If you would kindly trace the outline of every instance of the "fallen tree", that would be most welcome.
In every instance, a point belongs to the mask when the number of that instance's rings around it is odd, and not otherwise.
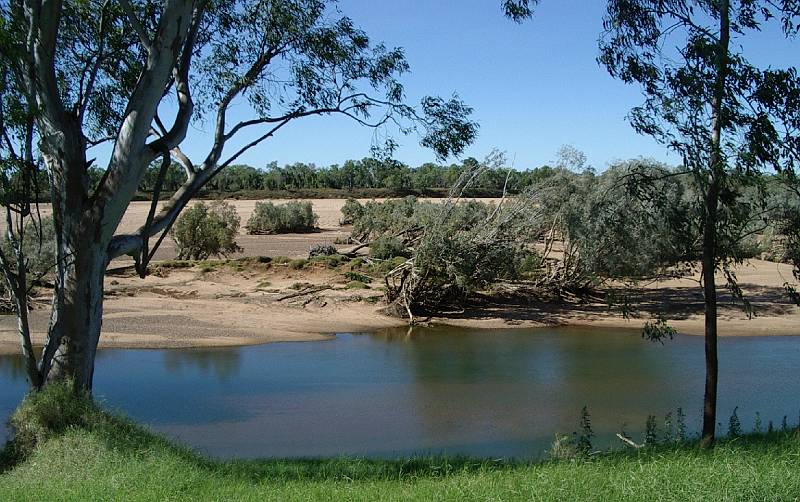
[[[491,204],[463,198],[464,189],[483,170],[498,169],[503,163],[495,156],[473,170],[464,171],[449,198],[439,202],[422,202],[412,197],[382,202],[350,203],[347,212],[353,216],[353,238],[380,248],[381,254],[369,252],[375,262],[401,261],[385,275],[386,294],[390,312],[414,322],[419,312],[435,312],[443,308],[463,305],[471,294],[502,284],[552,297],[596,297],[602,289],[630,289],[645,281],[691,275],[699,258],[698,245],[700,231],[696,224],[696,189],[679,169],[644,160],[622,161],[599,176],[590,171],[577,173],[561,168],[520,194]],[[764,223],[755,210],[730,218],[731,242],[739,256],[748,257],[757,253],[756,230]],[[393,256],[385,255],[386,242],[392,242]]]

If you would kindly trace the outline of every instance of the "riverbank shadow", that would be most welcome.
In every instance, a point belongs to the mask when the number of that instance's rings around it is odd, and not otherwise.
[[[628,308],[628,315],[633,318],[651,318],[662,315],[669,320],[681,320],[704,315],[704,299],[701,287],[685,287],[644,288],[625,291],[612,289],[600,290],[586,296],[565,296],[543,295],[538,293],[498,295],[477,294],[472,296],[462,308],[437,311],[435,317],[443,319],[467,319],[478,320],[501,319],[510,325],[527,321],[537,322],[549,326],[557,326],[582,321],[589,321],[604,317],[623,316],[623,307]],[[750,303],[754,316],[778,316],[791,314],[796,308],[783,287],[770,287],[745,283],[740,285],[746,301]],[[717,298],[720,316],[747,317],[743,303],[727,290],[720,289]],[[434,315],[431,311],[422,315]]]

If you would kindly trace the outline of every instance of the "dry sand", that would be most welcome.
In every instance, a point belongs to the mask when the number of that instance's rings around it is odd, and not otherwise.
[[[224,265],[209,273],[198,269],[160,269],[143,281],[129,272],[107,277],[104,323],[101,347],[177,347],[239,345],[283,341],[318,340],[337,332],[360,332],[401,325],[405,321],[380,314],[382,294],[378,289],[351,290],[345,288],[347,281],[342,275],[321,266],[296,271],[284,263],[269,267],[253,264],[239,271]],[[428,322],[483,328],[536,327],[568,325],[594,326],[603,328],[640,327],[660,311],[666,313],[671,325],[684,334],[698,335],[703,333],[702,296],[697,280],[684,279],[648,285],[639,292],[637,301],[641,308],[631,319],[624,319],[620,313],[611,311],[602,299],[574,303],[541,299],[496,302],[491,299],[478,299],[465,310],[424,319]],[[737,269],[738,280],[755,307],[756,316],[751,319],[725,293],[720,296],[719,332],[723,336],[764,335],[800,335],[800,310],[786,299],[782,285],[793,278],[790,266],[755,260]],[[320,233],[271,236],[248,236],[243,233],[238,240],[245,250],[241,255],[306,257],[311,244],[333,241],[348,234],[348,230],[337,225],[343,200],[311,200],[320,219]],[[14,316],[0,316],[0,352],[19,351]],[[37,342],[42,343],[48,315],[48,300],[43,296],[32,313],[32,326]],[[133,231],[145,220],[148,203],[133,203],[122,223],[121,231]],[[233,201],[245,223],[253,209],[256,201]],[[174,245],[167,238],[156,259],[174,259]],[[320,291],[314,290],[323,285],[331,288]],[[291,297],[300,291],[308,293]]]

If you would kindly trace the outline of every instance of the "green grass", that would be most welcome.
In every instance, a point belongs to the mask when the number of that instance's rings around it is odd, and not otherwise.
[[[26,458],[0,475],[0,500],[455,500],[795,500],[800,492],[800,441],[794,433],[775,433],[721,442],[713,451],[704,452],[691,445],[662,447],[635,452],[600,455],[594,459],[522,463],[468,459],[420,458],[392,461],[353,459],[268,460],[219,462],[202,457],[153,434],[129,421],[84,403],[67,411],[72,426],[52,428],[50,420],[36,417],[54,417],[58,399],[46,399],[16,415],[16,419],[35,424],[21,435],[26,442]]]

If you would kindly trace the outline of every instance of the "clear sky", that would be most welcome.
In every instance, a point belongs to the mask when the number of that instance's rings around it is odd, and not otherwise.
[[[505,151],[517,169],[533,168],[553,161],[560,146],[568,143],[585,152],[591,165],[601,171],[614,160],[643,156],[673,163],[678,159],[651,139],[634,133],[625,119],[629,109],[643,101],[638,89],[611,78],[596,62],[597,46],[606,1],[602,0],[543,0],[531,20],[518,25],[503,17],[498,0],[340,0],[340,10],[368,33],[374,41],[404,48],[412,71],[403,78],[409,100],[415,103],[424,95],[437,94],[447,98],[454,92],[475,109],[474,117],[480,124],[479,140],[464,154],[481,159],[494,148]],[[239,158],[241,162],[260,167],[273,160],[279,163],[303,162],[327,165],[369,155],[374,133],[342,117],[313,117],[290,124],[271,139]],[[418,137],[397,137],[401,147],[394,153],[397,159],[413,166],[436,159],[431,151],[418,147]],[[795,52],[782,54],[772,51],[769,37],[752,40],[754,53],[772,63],[797,64]],[[207,149],[209,136],[195,129],[185,143],[187,151],[199,154]]]

